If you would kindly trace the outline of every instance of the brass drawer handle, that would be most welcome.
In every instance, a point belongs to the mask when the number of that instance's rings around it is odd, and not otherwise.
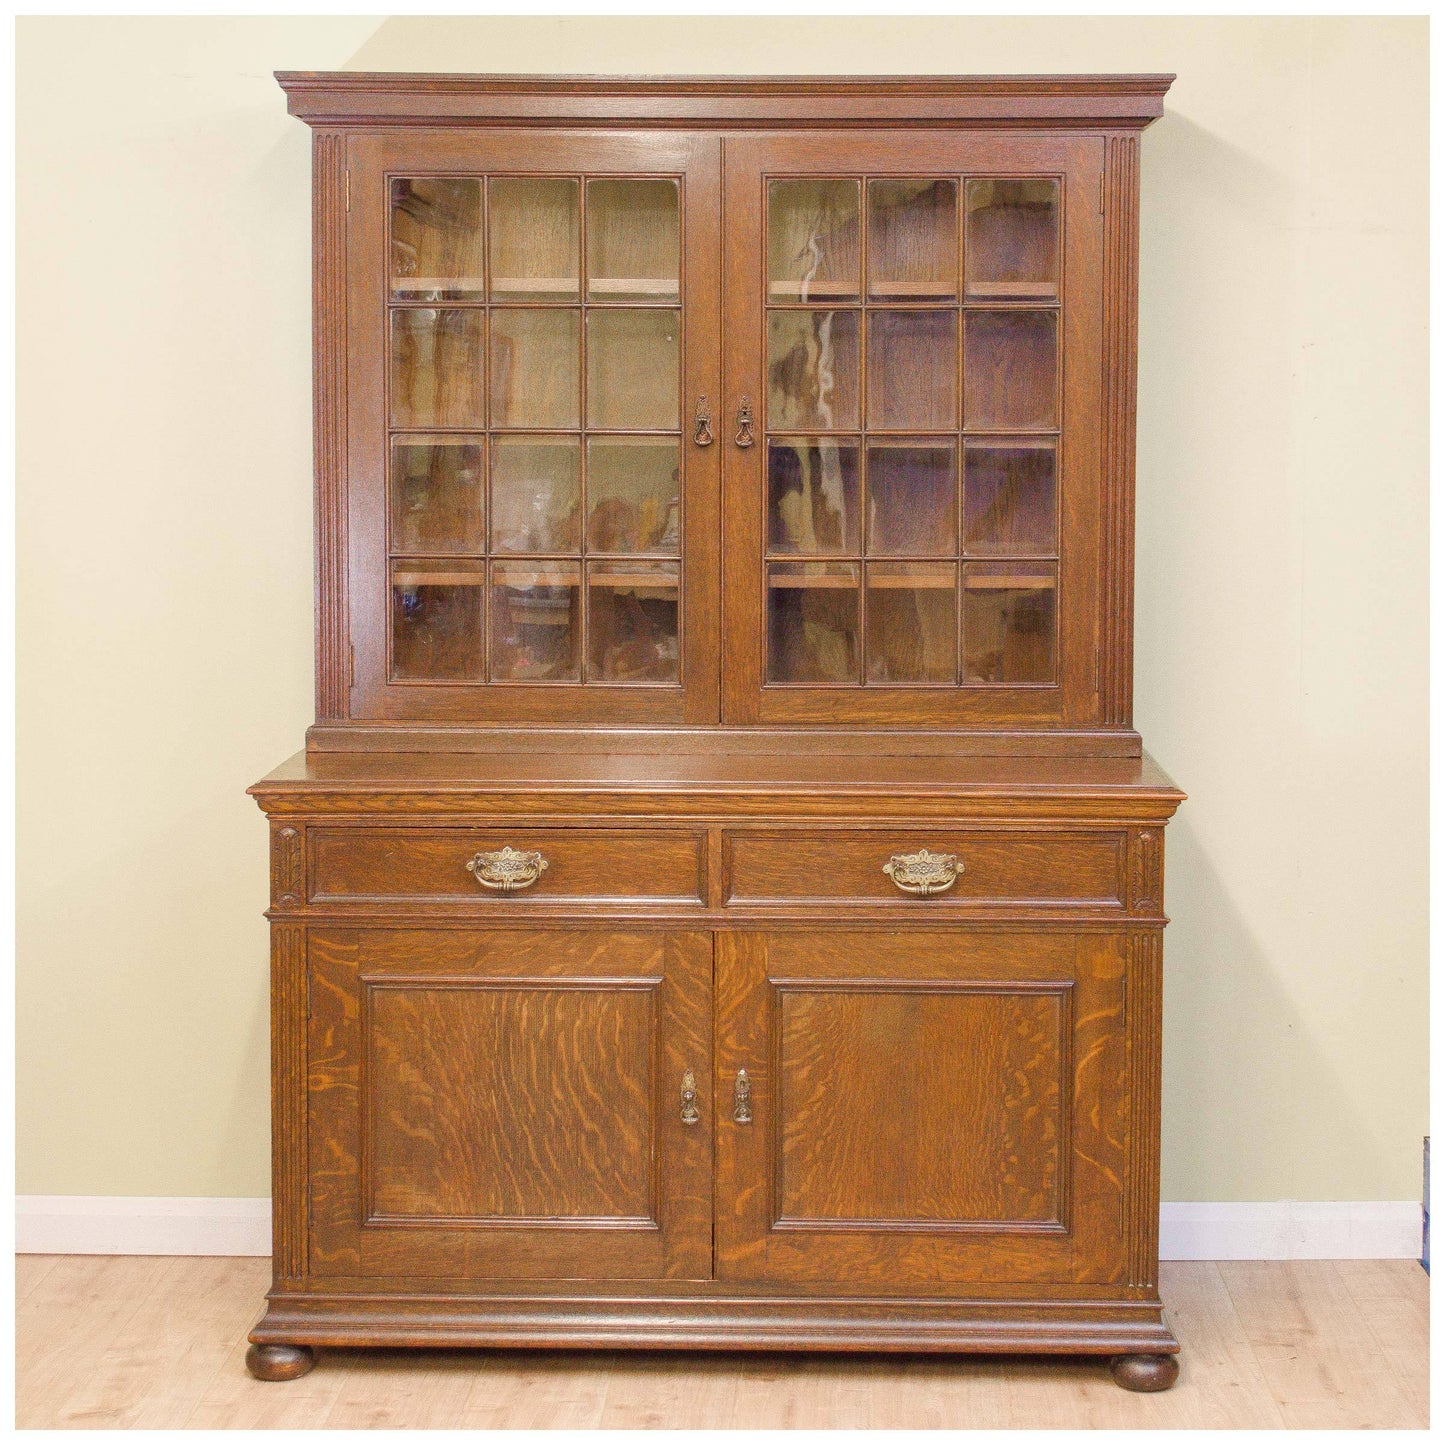
[[[708,399],[705,394],[700,396],[694,420],[694,444],[701,449],[711,445],[714,439],[711,429],[711,414],[708,404]]]
[[[882,870],[902,892],[917,896],[928,896],[947,891],[964,869],[955,855],[934,853],[925,848],[913,853],[893,855]]]
[[[744,394],[741,399],[737,415],[738,424],[735,439],[736,446],[741,449],[747,449],[754,445],[753,427],[754,423],[751,401],[748,395]]]
[[[752,1123],[751,1082],[747,1070],[743,1068],[738,1070],[735,1081],[733,1118],[736,1123],[745,1125]]]
[[[513,892],[532,886],[549,865],[541,852],[515,850],[508,845],[495,852],[478,852],[465,866],[479,885],[496,891]]]
[[[696,1081],[693,1071],[687,1069],[683,1074],[681,1084],[681,1122],[688,1126],[699,1123],[700,1115],[697,1102]]]

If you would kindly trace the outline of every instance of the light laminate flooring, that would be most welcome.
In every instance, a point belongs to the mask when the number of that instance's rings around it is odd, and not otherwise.
[[[1101,1361],[991,1357],[881,1356],[599,1352],[326,1350],[311,1373],[290,1383],[257,1383],[244,1371],[245,1335],[259,1313],[271,1268],[266,1258],[17,1256],[17,1424],[22,1427],[101,1428],[1051,1428],[1425,1428],[1428,1416],[1428,1278],[1414,1261],[1165,1263],[1161,1291],[1183,1351],[1180,1380],[1168,1393],[1136,1396],[1116,1388]]]

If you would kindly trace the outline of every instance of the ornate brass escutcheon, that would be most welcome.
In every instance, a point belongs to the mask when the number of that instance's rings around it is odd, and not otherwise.
[[[753,1119],[751,1101],[751,1082],[747,1070],[743,1068],[738,1070],[735,1081],[733,1120],[739,1124],[750,1124]]]
[[[882,869],[901,891],[918,896],[928,896],[945,891],[952,886],[963,869],[955,855],[934,853],[925,848],[913,853],[893,855]]]
[[[711,445],[714,439],[711,429],[711,415],[706,394],[699,397],[694,423],[694,444],[701,449]]]
[[[513,892],[532,886],[549,865],[541,852],[516,850],[506,845],[499,851],[478,853],[465,864],[466,870],[472,874],[479,885],[496,891]]]
[[[696,1081],[693,1071],[687,1069],[683,1074],[681,1084],[681,1122],[685,1125],[694,1125],[699,1122],[700,1116],[697,1102]]]
[[[754,437],[753,433],[754,421],[750,397],[745,393],[741,398],[737,416],[738,422],[735,443],[741,450],[754,446]]]

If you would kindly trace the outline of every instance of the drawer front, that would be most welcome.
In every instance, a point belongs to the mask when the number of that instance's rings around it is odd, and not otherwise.
[[[659,901],[700,904],[705,897],[706,846],[703,833],[621,829],[503,828],[319,828],[311,830],[309,875],[312,902],[433,900],[508,907],[526,906],[530,901]],[[507,848],[521,855],[539,854],[546,866],[538,872],[535,860],[513,860],[510,881],[521,884],[513,890],[495,886],[509,879],[507,860],[495,857]],[[479,855],[490,855],[468,870]]]
[[[825,901],[924,907],[1006,904],[1123,908],[1127,838],[1124,830],[1091,832],[976,830],[945,830],[926,827],[900,829],[777,831],[734,831],[725,845],[726,901],[741,904]],[[939,856],[938,869],[929,877],[928,860],[894,866],[893,876],[883,870],[892,861],[922,851]],[[938,888],[937,892],[914,892],[918,888]]]

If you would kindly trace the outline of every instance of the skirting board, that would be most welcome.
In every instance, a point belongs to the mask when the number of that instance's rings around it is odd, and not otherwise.
[[[1161,1257],[1167,1260],[1418,1258],[1421,1251],[1422,1208],[1418,1202],[1285,1202],[1269,1203],[1163,1203],[1161,1210]],[[30,1195],[17,1197],[16,1248],[19,1253],[206,1255],[266,1255],[270,1253],[270,1201],[263,1198],[169,1198]]]

